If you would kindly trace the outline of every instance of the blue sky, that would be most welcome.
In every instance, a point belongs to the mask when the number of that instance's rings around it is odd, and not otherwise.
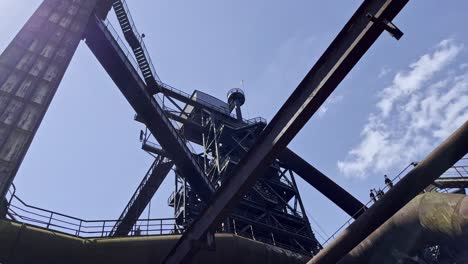
[[[411,1],[394,22],[406,34],[399,42],[384,33],[322,108],[291,143],[290,147],[365,203],[368,199],[368,189],[383,186],[382,174],[394,175],[410,162],[421,159],[459,125],[468,119],[468,36],[466,32],[468,2],[459,0],[449,1]],[[362,1],[266,1],[217,1],[213,0],[187,1],[128,1],[139,31],[146,34],[146,42],[159,75],[163,81],[187,92],[198,89],[224,99],[227,91],[244,81],[247,98],[244,113],[249,117],[262,116],[268,119],[272,117]],[[151,158],[141,150],[138,135],[141,125],[133,121],[133,111],[86,46],[81,44],[71,64],[15,180],[20,196],[30,203],[86,219],[117,219],[151,162]],[[299,179],[300,188],[308,213],[325,231],[324,237],[334,232],[348,217],[339,209],[311,187]],[[39,4],[38,0],[0,1],[0,49],[3,50]],[[166,200],[172,190],[173,178],[169,176],[152,201],[152,217],[171,216]]]

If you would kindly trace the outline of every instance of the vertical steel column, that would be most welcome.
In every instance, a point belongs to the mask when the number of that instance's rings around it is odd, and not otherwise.
[[[96,5],[97,0],[45,0],[35,12],[14,39],[0,56],[0,197],[4,196],[12,182],[21,163],[44,116],[78,45],[90,16]]]

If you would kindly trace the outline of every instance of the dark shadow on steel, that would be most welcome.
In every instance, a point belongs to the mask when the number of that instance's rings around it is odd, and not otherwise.
[[[173,166],[173,162],[161,156],[157,157],[131,198],[124,210],[121,214],[118,221],[111,232],[110,236],[125,236],[130,232],[160,186],[170,171]]]
[[[344,256],[411,200],[459,160],[468,153],[468,122],[466,122],[456,131],[412,170],[389,191],[383,198],[379,200],[346,229],[345,229],[341,235],[308,262],[309,264],[330,263],[337,263]]]
[[[213,232],[227,216],[243,196],[252,186],[268,165],[280,154],[299,131],[330,95],[358,61],[382,33],[384,29],[370,21],[366,14],[370,13],[380,19],[391,21],[400,11],[408,0],[366,0],[352,17],[292,94],[271,121],[260,136],[258,140],[244,156],[225,183],[221,186],[201,213],[198,219],[194,221],[163,262],[172,264],[187,262],[196,253],[203,241],[210,241]]]
[[[214,188],[206,177],[196,158],[186,144],[185,140],[174,127],[162,109],[161,103],[157,102],[158,97],[153,97],[148,90],[147,86],[143,81],[137,70],[136,62],[132,62],[132,58],[129,51],[123,51],[124,45],[122,41],[108,23],[95,18],[90,20],[86,32],[86,43],[135,111],[161,145],[165,151],[170,151],[170,156],[174,157],[174,163],[200,197],[205,200],[209,199],[214,191]]]
[[[284,167],[292,170],[299,176],[333,202],[350,216],[356,219],[363,213],[366,208],[364,204],[363,204],[352,195],[306,161],[291,150],[287,148],[279,155],[279,160],[283,163]]]
[[[407,204],[357,246],[338,262],[340,264],[363,263],[400,263],[404,259],[409,259],[415,256],[429,245],[443,246],[444,250],[449,250],[450,257],[458,261],[447,262],[443,262],[439,258],[440,263],[467,263],[468,251],[468,216],[464,215],[468,209],[468,198],[466,195],[431,192],[419,195]],[[439,256],[443,258],[449,256]]]

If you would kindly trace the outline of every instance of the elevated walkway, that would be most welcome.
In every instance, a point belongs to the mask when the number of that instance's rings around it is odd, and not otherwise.
[[[199,196],[203,199],[207,200],[215,190],[209,181],[205,176],[203,171],[193,154],[184,138],[181,137],[179,133],[165,114],[160,104],[156,101],[157,97],[152,96],[147,86],[142,80],[138,71],[138,67],[132,59],[129,51],[125,51],[125,46],[115,31],[111,28],[109,24],[97,18],[89,21],[86,37],[86,43],[138,115],[161,145],[163,149],[169,152],[174,158],[174,163],[184,176]]]
[[[468,187],[468,178],[464,177],[442,177],[438,179],[434,182],[435,186],[441,189],[454,189],[458,188],[463,189],[467,189]]]

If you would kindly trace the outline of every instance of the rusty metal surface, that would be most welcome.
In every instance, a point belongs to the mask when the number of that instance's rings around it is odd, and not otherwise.
[[[96,0],[79,1],[67,1],[45,0],[20,31],[6,49],[0,56],[0,197],[5,196],[45,114],[52,99],[80,41],[87,23],[96,3]]]
[[[309,264],[328,263],[336,263],[344,256],[405,205],[459,160],[467,154],[468,150],[468,120],[456,131],[412,170],[400,181],[381,199],[354,222],[336,239],[308,262]]]
[[[468,253],[468,197],[464,195],[439,193],[432,192],[419,195],[406,205],[362,242],[351,251],[342,259],[337,263],[341,264],[362,263],[397,263],[403,259],[413,257],[428,245],[434,244],[438,245],[442,244],[449,247],[461,257],[464,253]],[[457,259],[461,263],[465,263],[461,259]]]
[[[406,4],[408,0],[380,1],[365,1],[348,22],[310,71],[267,126],[258,140],[246,154],[225,183],[220,187],[199,217],[184,234],[181,239],[169,254],[164,263],[181,263],[188,260],[199,250],[195,245],[200,243],[205,239],[210,240],[210,231],[214,230],[223,221],[245,192],[249,190],[263,171],[280,153],[288,144],[344,78],[347,74],[382,33],[384,29],[379,25],[370,21],[367,15],[371,13],[380,19],[391,21]]]

